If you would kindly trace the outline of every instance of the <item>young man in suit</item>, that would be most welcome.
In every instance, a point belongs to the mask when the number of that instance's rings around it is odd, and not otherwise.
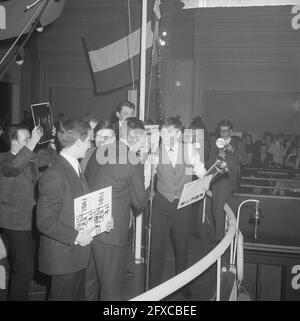
[[[74,199],[88,193],[88,188],[85,180],[82,174],[78,159],[84,157],[86,152],[90,147],[92,136],[92,131],[89,124],[81,120],[72,119],[63,122],[57,132],[57,137],[62,149],[52,164],[44,173],[40,180],[39,187],[40,195],[37,206],[37,226],[41,233],[39,253],[39,268],[41,272],[52,276],[51,288],[49,296],[49,300],[61,301],[73,301],[84,300],[85,276],[85,271],[88,264],[90,253],[90,243],[93,239],[90,235],[91,230],[77,231],[74,225]]]
[[[99,299],[104,301],[111,300],[118,301],[122,300],[123,283],[125,276],[127,247],[130,217],[130,209],[131,205],[138,209],[143,209],[147,204],[148,198],[148,194],[145,190],[144,183],[144,166],[139,162],[139,158],[136,154],[144,142],[145,134],[143,122],[134,117],[130,117],[125,120],[127,131],[127,135],[120,138],[120,141],[103,147],[99,147],[97,153],[92,156],[86,168],[85,173],[86,179],[91,192],[110,186],[112,186],[112,216],[114,220],[114,229],[109,233],[104,233],[95,237],[92,243],[92,258],[87,273],[87,278],[90,284],[86,289],[87,300],[98,300],[98,293],[93,284],[93,279],[98,278],[101,294]]]
[[[253,156],[251,165],[254,167],[263,168],[268,167],[272,167],[273,163],[273,156],[272,154],[268,152],[268,147],[266,143],[261,143],[259,149]]]
[[[35,241],[32,233],[33,225],[33,216],[32,212],[35,204],[35,187],[39,174],[38,167],[47,166],[51,160],[51,156],[45,157],[43,161],[33,152],[43,133],[41,127],[35,127],[31,134],[26,126],[20,125],[11,128],[9,134],[10,151],[6,153],[0,153],[0,225],[3,229],[3,239],[8,249],[11,269],[8,300],[27,300],[29,287],[33,277],[34,269],[34,263]]]
[[[212,243],[216,244],[222,240],[225,234],[225,217],[224,206],[232,194],[236,189],[238,185],[240,169],[240,165],[245,165],[249,163],[249,159],[243,142],[237,137],[231,137],[233,125],[230,120],[221,120],[217,126],[218,136],[225,140],[225,147],[221,150],[217,148],[215,139],[212,143],[208,163],[208,168],[215,162],[219,155],[225,157],[229,168],[229,173],[225,174],[212,183],[212,204],[213,208],[212,211],[215,228],[215,239]]]
[[[191,214],[191,206],[187,206],[177,210],[178,203],[185,183],[192,182],[193,173],[201,178],[206,172],[203,164],[200,160],[199,155],[191,143],[183,143],[182,134],[182,125],[179,119],[171,117],[164,121],[161,131],[161,144],[158,150],[159,154],[158,163],[156,167],[157,183],[157,191],[153,199],[151,249],[150,258],[150,287],[155,287],[161,283],[163,275],[165,259],[165,254],[167,242],[170,231],[175,251],[175,272],[178,274],[187,268],[188,248]],[[182,293],[187,298],[191,298],[191,293],[188,288],[185,288]]]
[[[118,140],[123,136],[124,136],[122,132],[123,132],[124,129],[126,132],[126,124],[125,120],[129,117],[134,117],[135,115],[135,108],[134,104],[128,101],[123,101],[119,102],[115,110],[111,120],[114,125],[116,134],[116,139]]]

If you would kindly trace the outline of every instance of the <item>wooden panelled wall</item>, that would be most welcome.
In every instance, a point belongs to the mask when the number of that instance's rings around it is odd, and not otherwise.
[[[180,10],[180,0],[162,0],[163,22],[168,32],[168,46],[163,50],[161,83],[163,107],[167,116],[181,115],[184,125],[188,125],[193,116],[202,115],[210,130],[214,129],[218,120],[228,118],[233,119],[236,130],[284,132],[298,133],[300,117],[300,87],[299,69],[300,55],[300,31],[291,29],[292,14],[290,6],[281,7],[231,8]],[[101,118],[108,118],[117,101],[126,97],[126,88],[110,94],[95,97],[86,56],[82,42],[83,35],[98,25],[105,27],[107,23],[117,18],[121,11],[120,6],[127,4],[127,0],[69,0],[62,16],[37,38],[38,57],[34,64],[32,79],[32,100],[51,100],[55,115],[60,111],[64,111],[67,116],[80,116],[87,112],[95,113]],[[150,113],[150,118],[155,118],[155,108]]]
[[[89,68],[88,60],[83,43],[83,36],[87,33],[96,28],[105,28],[109,34],[110,31],[108,25],[112,22],[117,20],[123,13],[124,8],[127,4],[127,1],[121,0],[69,0],[60,18],[51,25],[41,34],[37,36],[38,66],[34,65],[34,72],[38,74],[38,78],[31,84],[36,87],[37,97],[39,101],[49,100],[52,104],[54,117],[60,112],[64,112],[66,118],[73,117],[81,117],[86,113],[91,113],[96,115],[100,119],[109,119],[116,105],[120,100],[127,99],[127,90],[132,88],[124,88],[107,94],[97,95],[94,92],[91,74]],[[130,5],[135,6],[138,4],[138,0],[133,0]],[[150,117],[153,117],[150,111]]]
[[[224,118],[232,119],[235,125],[235,129],[240,131],[244,130],[258,132],[266,131],[300,134],[300,111],[297,107],[300,101],[300,31],[292,29],[291,23],[292,19],[291,6],[282,7],[269,7],[204,9],[195,11],[194,50],[195,71],[194,76],[194,114],[200,113],[204,118],[210,131],[214,129],[218,121]]]

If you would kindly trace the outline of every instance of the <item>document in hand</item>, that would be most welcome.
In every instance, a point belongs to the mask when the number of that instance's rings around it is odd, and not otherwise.
[[[202,199],[209,188],[210,183],[213,175],[209,175],[202,178],[200,178],[184,185],[183,189],[178,205],[177,209],[184,207]]]
[[[91,236],[95,236],[106,231],[106,225],[107,221],[111,219],[112,197],[112,188],[111,186],[79,197],[74,200],[74,210],[75,214],[74,219],[75,229],[79,231],[89,229],[95,227],[95,230],[90,233]]]

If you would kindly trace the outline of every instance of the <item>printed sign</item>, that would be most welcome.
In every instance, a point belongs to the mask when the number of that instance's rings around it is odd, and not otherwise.
[[[74,201],[74,206],[75,216],[74,220],[75,228],[78,231],[89,229],[95,227],[96,229],[89,234],[92,236],[98,235],[106,230],[106,225],[107,221],[111,219],[112,187],[110,186],[77,198]]]
[[[177,209],[179,209],[194,203],[199,200],[203,199],[204,196],[209,187],[212,177],[212,175],[209,175],[202,178],[200,178],[189,183],[185,184],[180,198]]]

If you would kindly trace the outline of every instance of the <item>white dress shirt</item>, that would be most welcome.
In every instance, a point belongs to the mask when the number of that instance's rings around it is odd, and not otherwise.
[[[187,143],[188,161],[192,167],[191,172],[186,171],[186,175],[192,175],[194,174],[200,178],[202,178],[206,172],[203,162],[200,161],[200,157],[194,146],[190,143]],[[151,154],[147,159],[145,163],[144,171],[145,179],[145,190],[149,187],[151,179],[151,165],[153,166],[152,171],[152,177],[154,176],[159,159],[159,154]],[[164,147],[166,150],[171,163],[174,168],[176,166],[176,162],[178,158],[179,144],[175,144],[173,147],[165,146]]]
[[[79,177],[80,177],[79,171],[80,167],[80,165],[77,159],[67,154],[62,151],[61,150],[60,155],[63,157],[69,162],[76,172]]]

